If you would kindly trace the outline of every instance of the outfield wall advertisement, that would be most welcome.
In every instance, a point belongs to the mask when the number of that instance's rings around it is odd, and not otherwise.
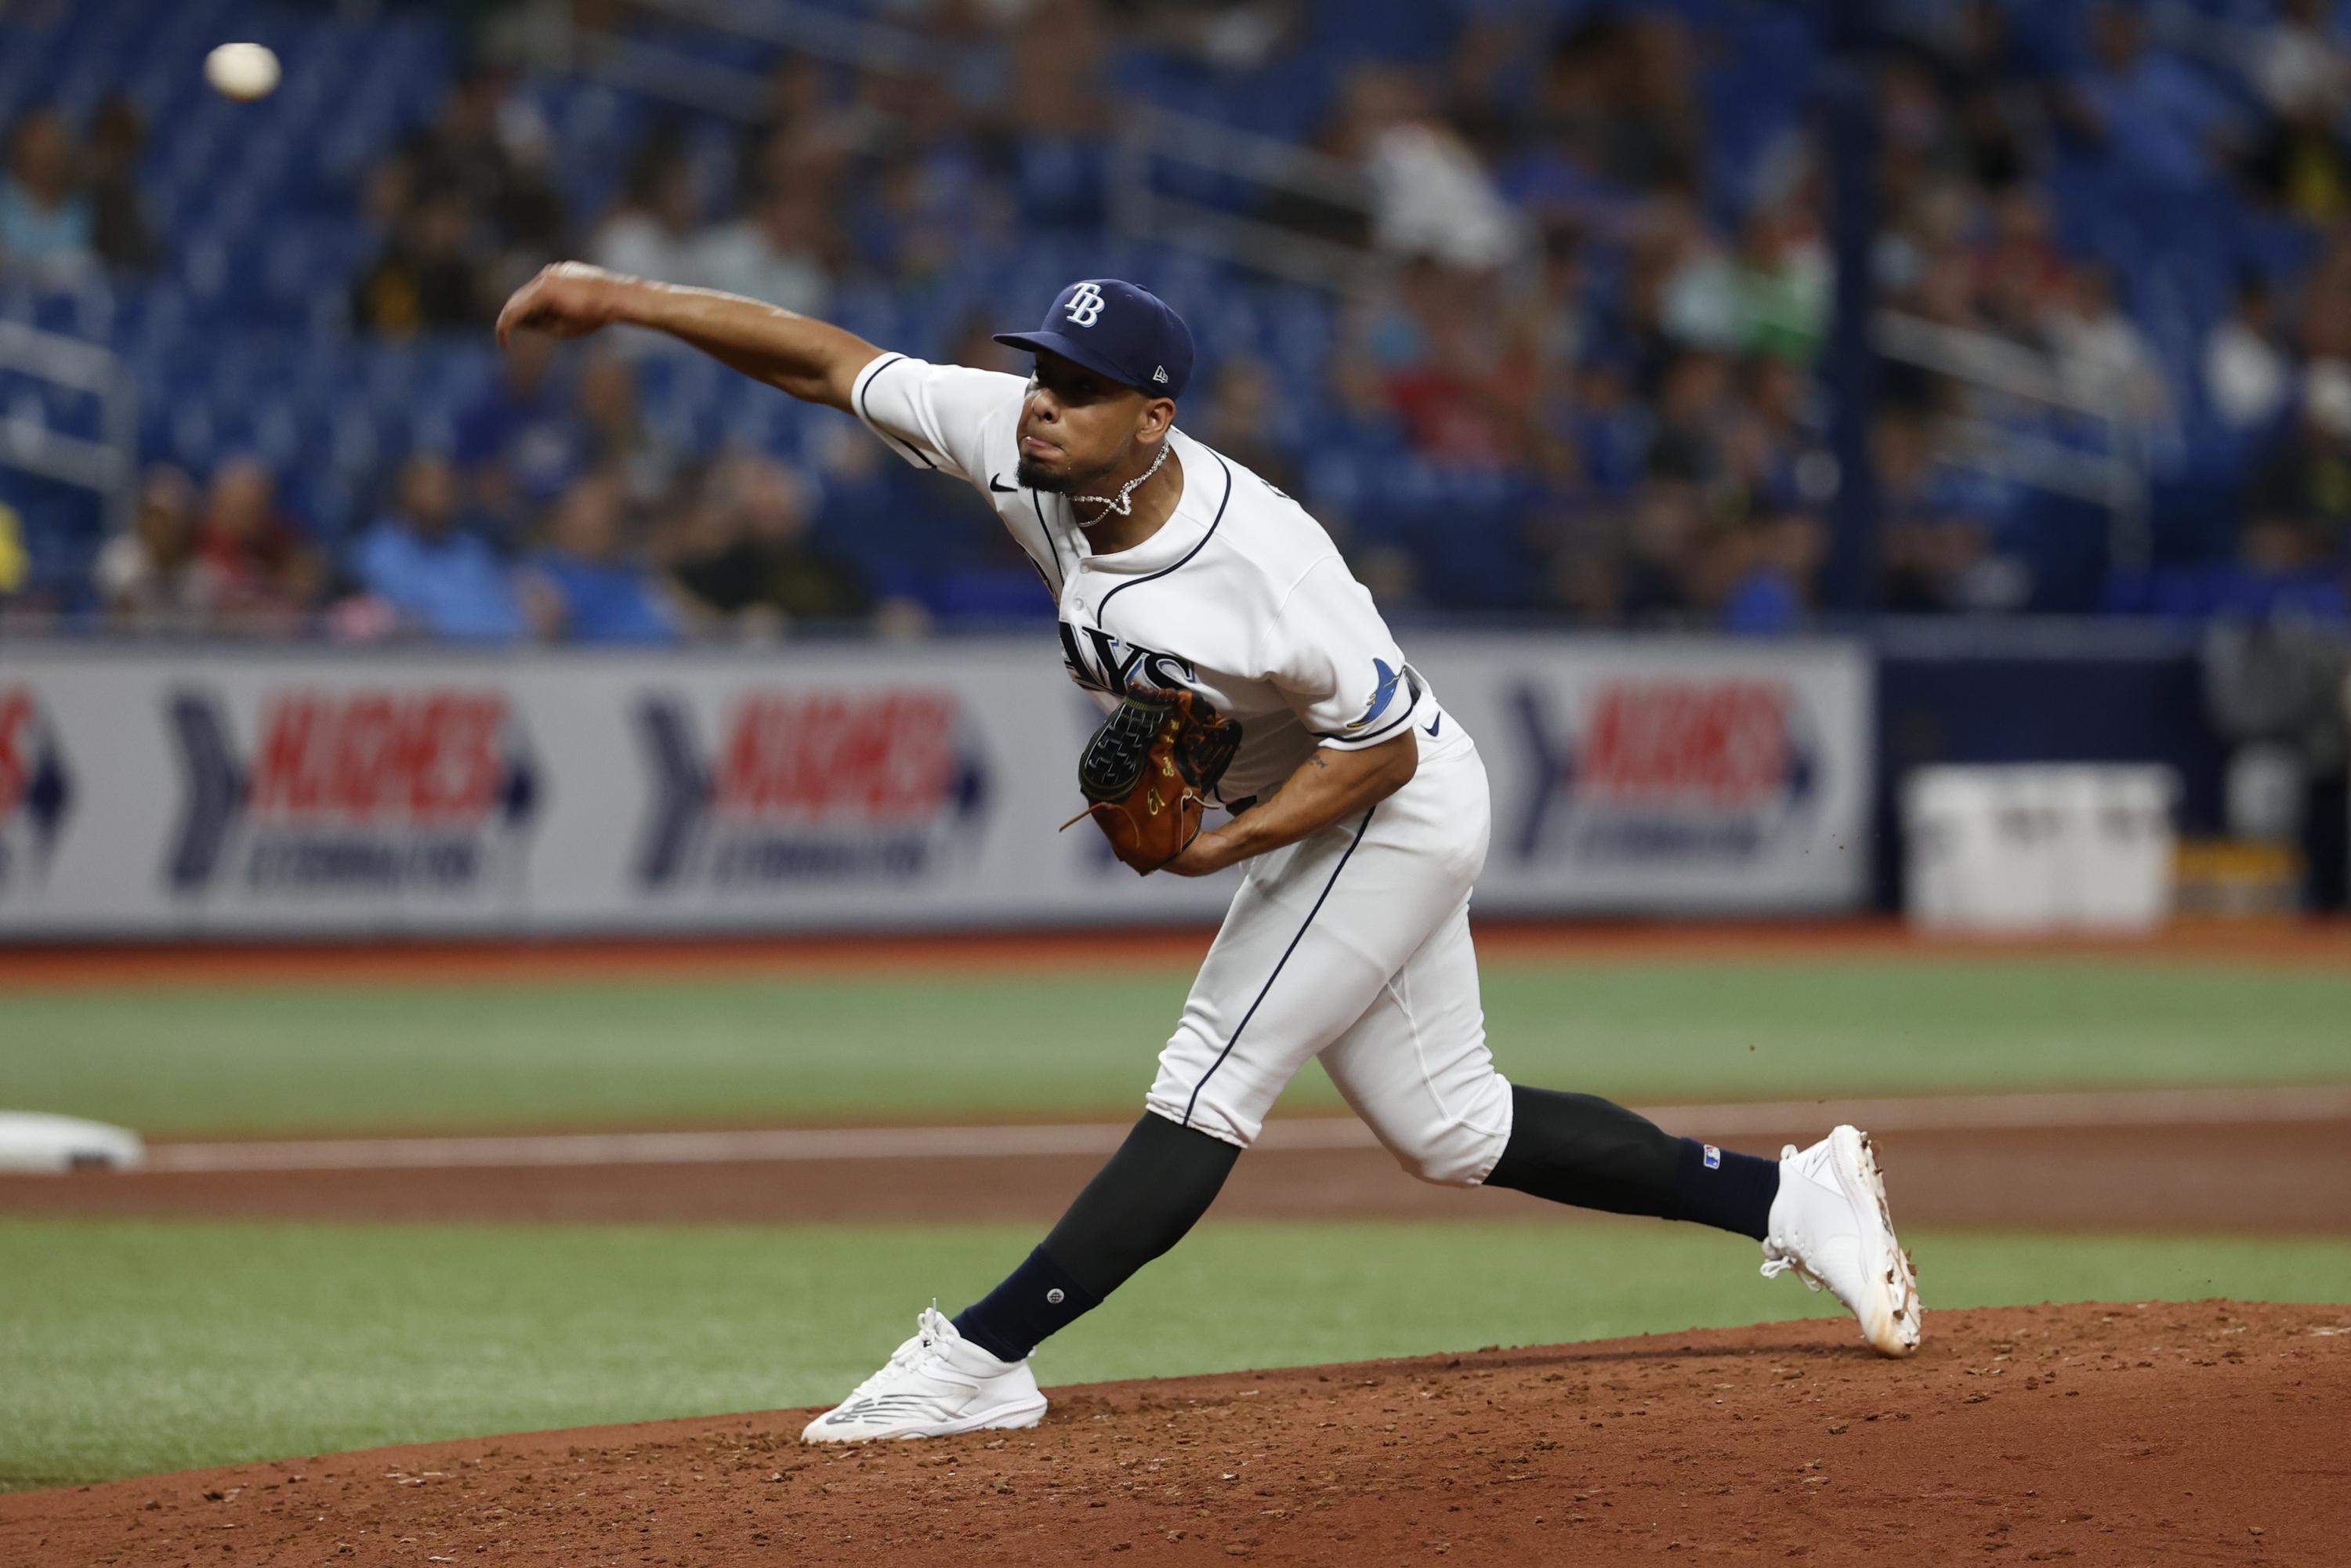
[[[1200,920],[1220,912],[1234,879],[1135,878],[1087,825],[1055,831],[1078,808],[1074,760],[1098,714],[1067,679],[1050,635],[885,647],[793,646],[758,654],[535,654],[16,646],[0,650],[0,935],[35,936],[942,927]],[[1859,650],[1835,645],[1455,637],[1415,639],[1416,663],[1483,752],[1493,787],[1495,831],[1479,907],[1515,913],[1829,910],[1858,904],[1867,883],[1862,831],[1869,798],[1869,667]]]

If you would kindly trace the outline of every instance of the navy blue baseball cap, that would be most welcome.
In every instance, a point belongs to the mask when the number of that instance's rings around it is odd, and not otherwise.
[[[1191,333],[1180,316],[1152,292],[1116,278],[1074,282],[1058,295],[1037,332],[995,334],[995,341],[1032,352],[1054,352],[1110,379],[1154,396],[1180,397],[1194,366],[1195,352]]]

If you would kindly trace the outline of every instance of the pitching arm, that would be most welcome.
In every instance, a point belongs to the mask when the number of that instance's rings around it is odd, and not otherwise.
[[[654,282],[573,261],[549,266],[511,297],[499,315],[496,331],[502,346],[516,330],[538,330],[566,338],[583,336],[612,324],[636,325],[668,333],[747,375],[802,401],[852,412],[852,394],[859,373],[883,353],[874,345],[839,327],[749,298],[713,290]]]

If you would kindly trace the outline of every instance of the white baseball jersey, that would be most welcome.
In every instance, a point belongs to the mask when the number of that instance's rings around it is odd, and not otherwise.
[[[1282,783],[1318,747],[1359,749],[1415,731],[1420,763],[1411,781],[1373,808],[1246,862],[1243,881],[1168,1042],[1145,1104],[1155,1113],[1246,1147],[1288,1080],[1313,1056],[1406,1169],[1431,1181],[1475,1185],[1493,1167],[1510,1136],[1511,1095],[1487,1049],[1466,905],[1488,848],[1490,806],[1477,747],[1446,715],[1324,532],[1295,502],[1249,470],[1176,430],[1169,434],[1184,488],[1175,512],[1149,539],[1124,552],[1093,553],[1066,499],[1019,486],[1017,427],[1027,382],[1010,374],[927,363],[893,353],[881,355],[855,379],[852,406],[908,463],[957,476],[983,493],[1058,601],[1062,654],[1071,674],[1107,708],[1134,683],[1192,689],[1242,727],[1242,742],[1218,792],[1238,807]]]
[[[1063,657],[1071,676],[1108,708],[1134,684],[1189,688],[1241,727],[1242,743],[1219,788],[1225,800],[1250,799],[1279,786],[1319,746],[1353,749],[1391,740],[1415,724],[1424,754],[1459,738],[1324,530],[1295,502],[1251,471],[1176,430],[1170,437],[1185,486],[1175,512],[1151,538],[1127,551],[1092,553],[1066,498],[1019,486],[1017,426],[1027,386],[1021,377],[883,354],[856,379],[852,401],[860,416],[910,463],[958,476],[983,493],[1057,601]]]

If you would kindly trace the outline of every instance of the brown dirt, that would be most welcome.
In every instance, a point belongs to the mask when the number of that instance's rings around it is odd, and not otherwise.
[[[1102,1155],[1091,1154],[557,1167],[326,1172],[87,1173],[66,1176],[0,1176],[0,1213],[398,1221],[854,1222],[1032,1219],[1050,1222],[1099,1167]],[[2351,1232],[2351,1121],[1893,1132],[1876,1136],[1904,1226],[2169,1231]],[[1289,1150],[1265,1145],[1244,1157],[1217,1207],[1218,1217],[1541,1219],[1560,1211],[1525,1194],[1435,1187],[1411,1180],[1379,1149]],[[1819,1123],[1737,1140],[1763,1153],[1819,1136]]]
[[[1202,927],[862,936],[736,936],[518,941],[494,939],[239,944],[0,946],[0,989],[205,984],[539,981],[905,969],[1061,973],[1073,967],[1197,964],[1214,933]],[[1956,959],[2071,956],[2351,969],[2351,924],[2339,920],[2184,922],[2147,937],[1932,938],[1885,918],[1729,924],[1480,921],[1477,939],[1484,955],[1597,962],[1845,959],[1873,956]]]
[[[2208,1303],[2022,1308],[1930,1314],[1928,1348],[1907,1364],[1871,1358],[1842,1323],[1785,1324],[1455,1357],[1062,1389],[1040,1429],[845,1450],[805,1450],[794,1441],[803,1411],[408,1447],[0,1497],[0,1561],[14,1564],[412,1564],[444,1562],[596,1568],[605,1564],[1264,1563],[1357,1568],[1409,1562],[1580,1563],[1798,1561],[1813,1568],[1888,1563],[2341,1564],[2351,1527],[2351,1465],[2339,1442],[2351,1396],[2351,1309]]]

